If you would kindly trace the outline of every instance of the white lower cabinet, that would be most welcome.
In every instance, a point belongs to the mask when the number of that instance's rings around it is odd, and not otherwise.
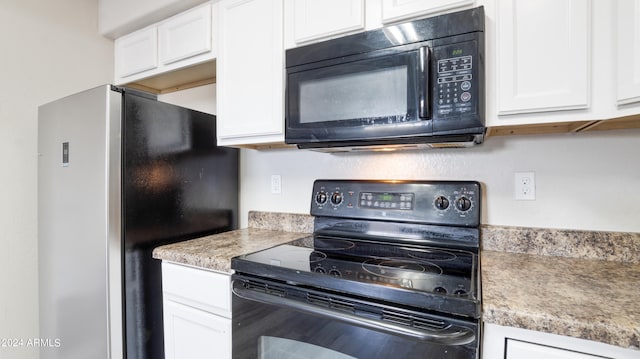
[[[546,333],[485,323],[483,331],[482,359],[489,359],[600,359],[604,358],[615,359],[625,359],[640,358],[640,351],[622,348],[598,342]]]
[[[231,358],[231,308],[230,275],[195,268],[167,262],[163,262],[162,266],[164,333],[165,353],[165,359],[227,359]]]
[[[506,339],[506,354],[505,358],[530,359],[536,359],[540,358],[551,359],[594,359],[602,357],[559,348],[511,339]]]
[[[163,303],[164,307],[165,359],[226,358],[231,358],[231,349],[230,345],[231,325],[230,319],[225,318],[172,301],[166,299]]]

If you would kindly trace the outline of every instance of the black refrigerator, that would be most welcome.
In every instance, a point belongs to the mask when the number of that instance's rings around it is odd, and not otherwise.
[[[53,344],[41,347],[41,358],[123,358],[132,359],[163,358],[162,295],[160,262],[152,258],[152,250],[158,246],[235,229],[238,221],[239,165],[239,150],[216,146],[215,116],[157,101],[154,95],[130,89],[104,85],[40,106],[38,114],[38,232],[40,337]]]

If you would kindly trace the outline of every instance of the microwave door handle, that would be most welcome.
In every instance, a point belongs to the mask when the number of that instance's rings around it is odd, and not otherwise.
[[[420,83],[418,88],[420,92],[419,97],[419,114],[420,118],[424,119],[428,119],[430,115],[430,104],[429,93],[430,89],[429,85],[430,69],[430,51],[429,47],[421,47],[419,50],[419,64],[420,74],[419,79]]]

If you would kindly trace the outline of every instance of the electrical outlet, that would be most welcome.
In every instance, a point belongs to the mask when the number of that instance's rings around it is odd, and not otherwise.
[[[281,175],[271,175],[271,193],[274,194],[280,194],[282,190],[282,182]]]
[[[514,178],[515,200],[536,200],[535,187],[535,172],[517,172],[514,174]]]

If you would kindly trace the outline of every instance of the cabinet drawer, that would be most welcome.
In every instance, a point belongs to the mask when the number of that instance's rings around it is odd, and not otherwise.
[[[208,271],[171,263],[162,262],[163,292],[165,299],[172,300],[186,305],[229,318],[231,317],[231,306],[230,275]]]

